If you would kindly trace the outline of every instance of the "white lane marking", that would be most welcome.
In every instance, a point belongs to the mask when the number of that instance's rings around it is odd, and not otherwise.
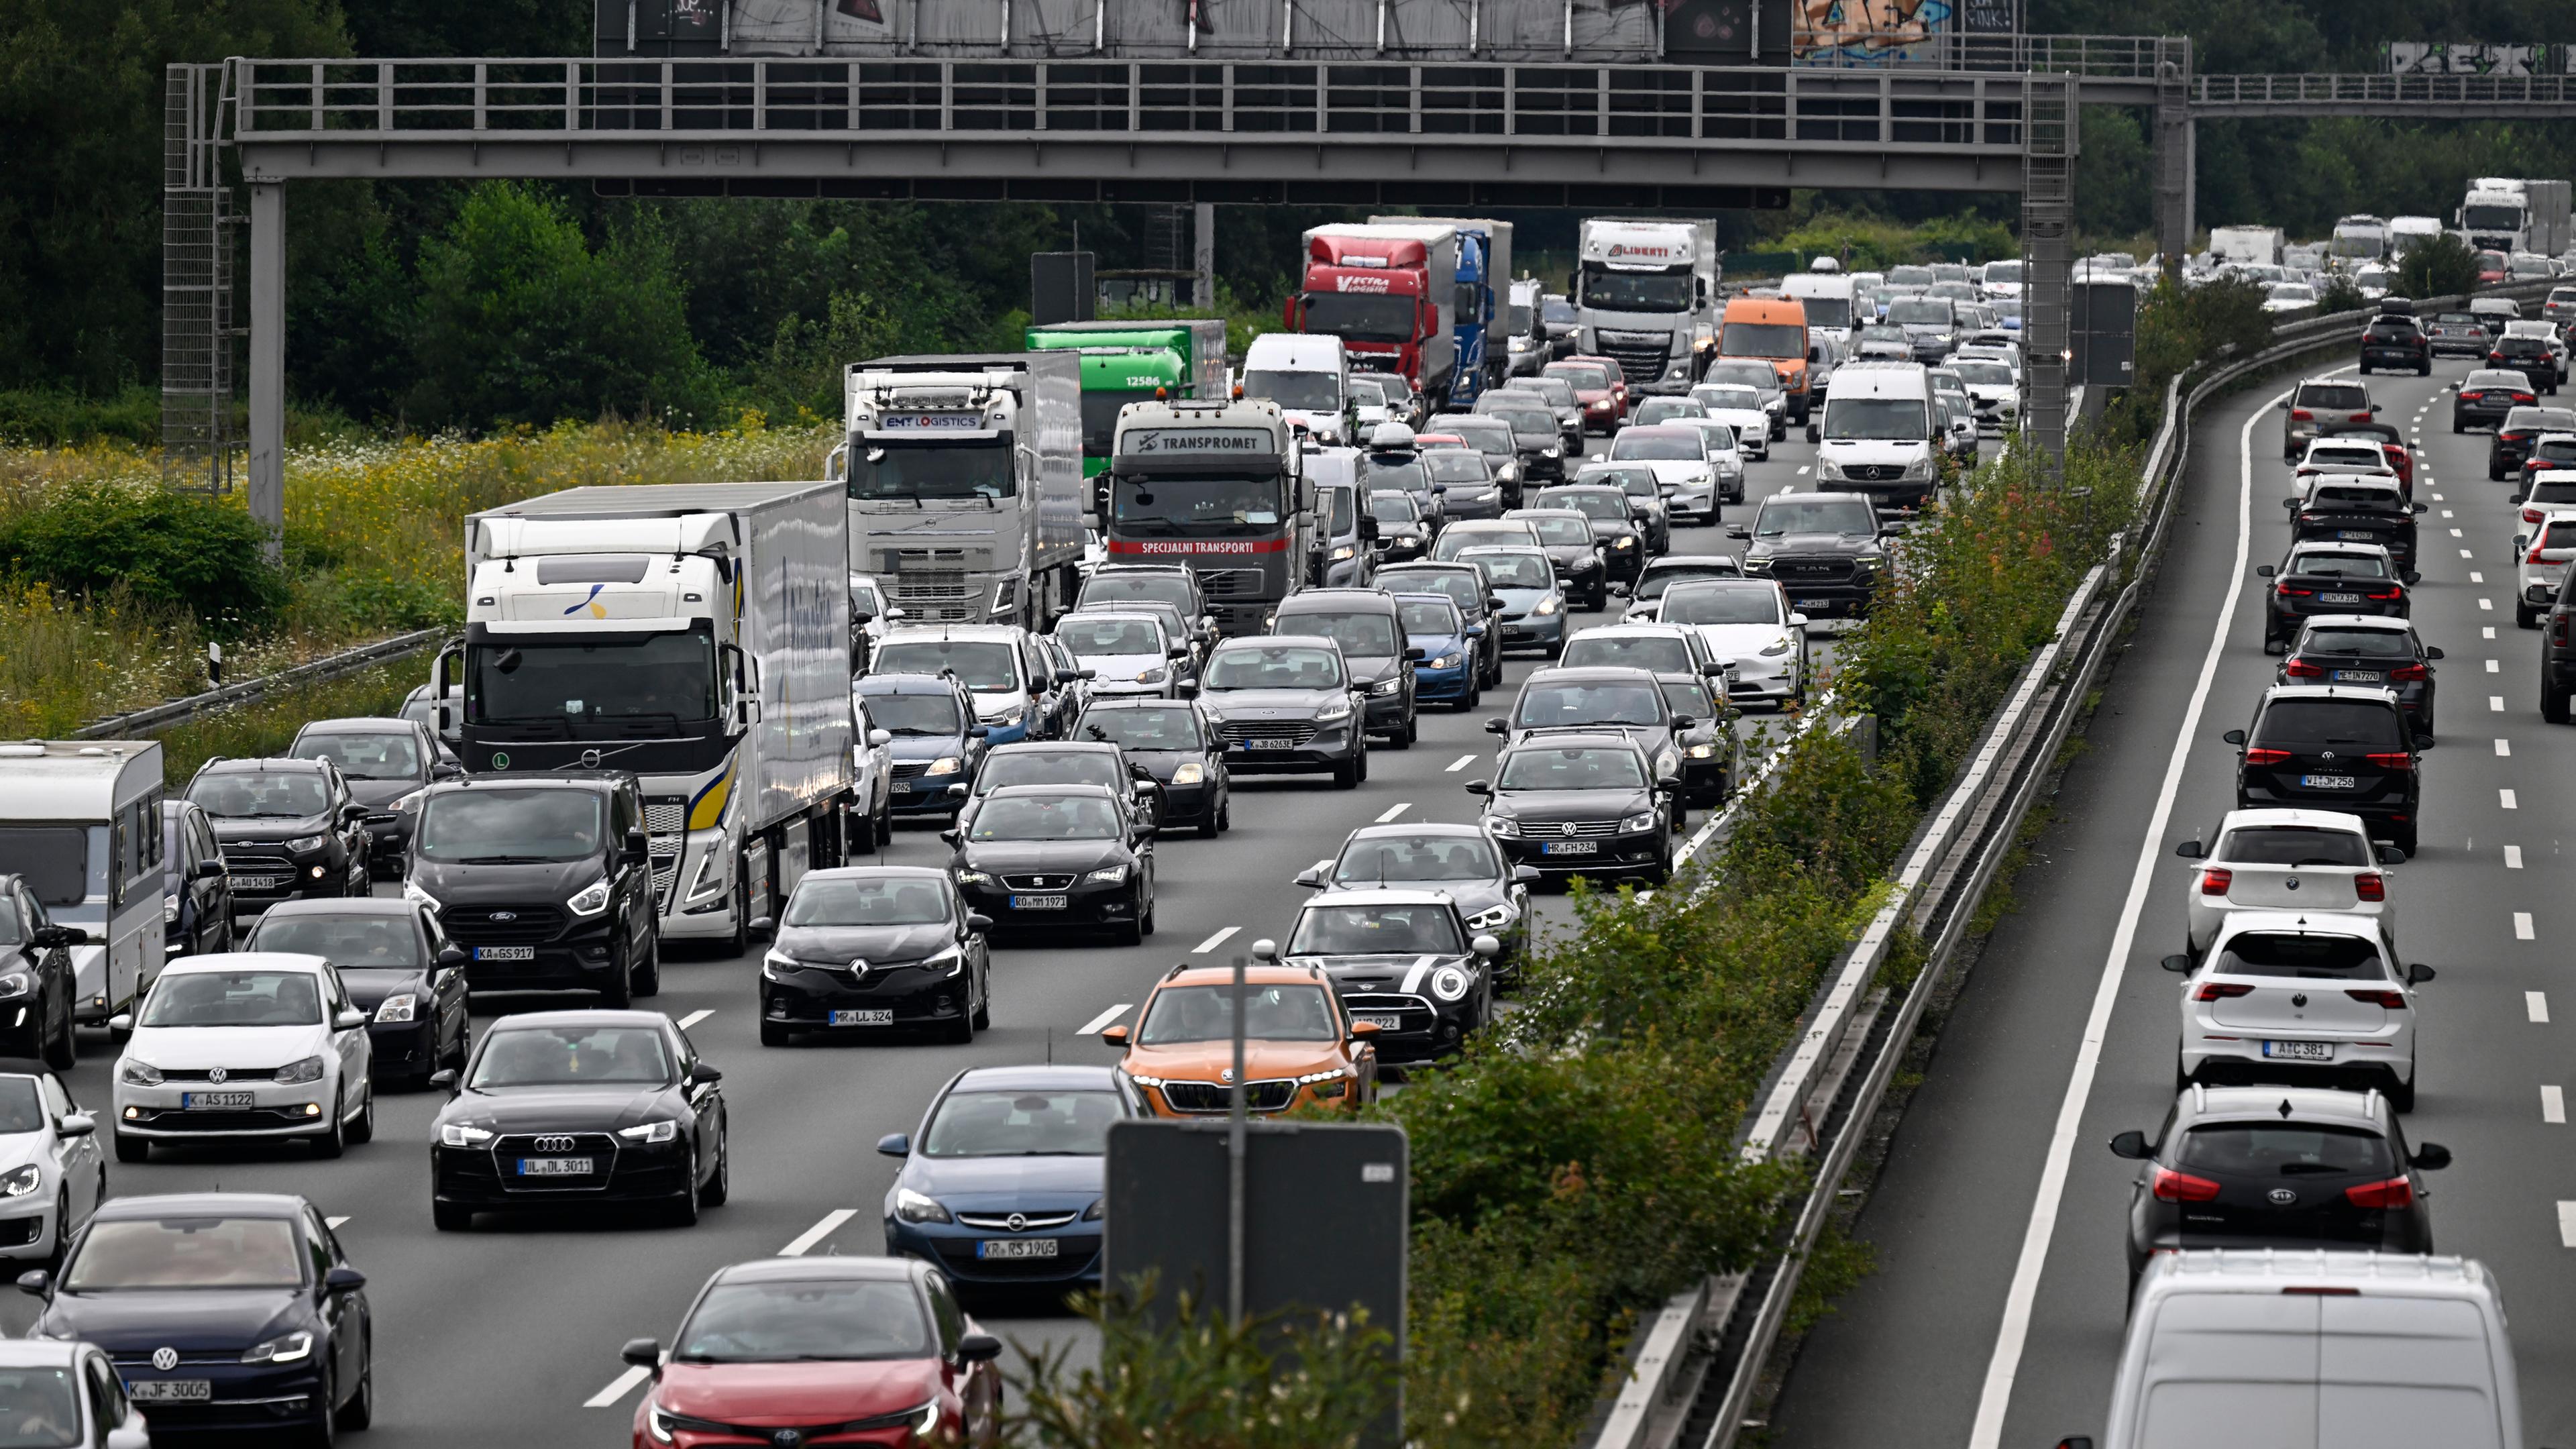
[[[2559,1228],[2563,1246],[2576,1248],[2576,1202],[2562,1200],[2556,1204]]]
[[[2516,845],[2504,845],[2503,850],[2505,868],[2516,870],[2523,869],[2521,846]]]
[[[1214,950],[1240,931],[1240,927],[1231,925],[1217,931],[1193,948],[1193,954],[1204,954]]]
[[[2545,1124],[2562,1125],[2566,1122],[2563,1087],[2556,1085],[2544,1085],[2540,1087],[2543,1120]]]
[[[595,1409],[612,1407],[628,1393],[649,1376],[650,1370],[642,1366],[630,1366],[606,1386],[584,1402],[583,1407]]]
[[[2499,757],[2509,757],[2511,753],[2510,743],[2508,739],[2502,737],[2494,738],[2494,754]]]
[[[2518,809],[2516,793],[2512,788],[2503,788],[2499,790],[2500,802],[2500,808],[2509,810]]]
[[[2513,918],[2516,940],[2536,940],[2532,915],[2528,912],[2513,912]]]
[[[1796,470],[1797,475],[1804,476],[1808,474],[1810,470],[1808,465],[1801,465]]]
[[[800,1257],[856,1216],[858,1210],[851,1208],[837,1208],[828,1213],[812,1227],[778,1251],[777,1256]]]
[[[2444,495],[2439,492],[2435,492],[2430,495],[2434,501],[2444,501]],[[2429,484],[2432,480],[2428,473],[2424,481]]]
[[[2545,993],[2538,991],[2525,991],[2527,1014],[2529,1021],[2535,1024],[2547,1024],[2550,1019]]]
[[[2238,582],[2226,591],[2140,847],[2121,915],[2101,971],[2078,1050],[2059,1109],[1990,1361],[1985,1376],[1968,1449],[1998,1449],[2066,1184],[2087,1098],[2097,1071],[2121,980],[2135,944],[2139,915],[2163,858],[2162,844],[2185,769],[2237,611],[2249,565],[2254,427],[2273,410],[2269,403],[2248,418],[2240,432],[2240,472],[2233,565],[2226,576]]]
[[[2500,662],[2495,659],[2484,660],[2486,672],[2493,674],[2500,672]]]
[[[2448,518],[2455,516],[2454,511],[2446,508],[2441,511],[2441,517]],[[2457,537],[2462,536],[2460,530],[2455,528],[2451,530],[2452,536]]]
[[[1078,1029],[1077,1036],[1093,1036],[1120,1018],[1131,1009],[1132,1003],[1119,1003],[1108,1009]]]
[[[1382,813],[1376,818],[1374,823],[1383,824],[1392,822],[1410,808],[1410,802],[1399,802]]]
[[[2459,551],[2459,556],[2464,560],[2469,560],[2473,558],[2473,554],[2471,550],[2464,548]]]
[[[347,1215],[340,1216],[330,1216],[325,1218],[326,1227],[335,1232],[352,1219]]]
[[[2492,611],[2494,606],[2492,600],[2484,597],[2477,600],[2479,608],[2483,611]]]
[[[2482,626],[2481,632],[2483,639],[2492,640],[2496,637],[2494,626]]]
[[[1475,761],[1479,756],[1472,754],[1460,757],[1446,768],[1445,772],[1454,773],[1464,769]]]
[[[678,1021],[677,1025],[683,1030],[687,1030],[710,1017],[714,1014],[713,1009],[701,1009],[690,1013]]]
[[[2502,696],[2488,696],[2491,712],[2502,712],[2505,708]]]
[[[2450,536],[2456,538],[2464,537],[2463,529],[2455,527],[2449,530]],[[2444,510],[2444,516],[2450,516],[2451,510]]]

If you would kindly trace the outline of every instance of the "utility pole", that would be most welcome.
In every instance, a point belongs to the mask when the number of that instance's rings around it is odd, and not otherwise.
[[[1217,306],[1215,287],[1215,228],[1214,207],[1212,203],[1200,202],[1195,204],[1194,249],[1194,306],[1198,310],[1214,314]]]
[[[1247,957],[1238,953],[1233,959],[1232,1064],[1229,1093],[1227,1310],[1229,1323],[1239,1329],[1245,1321],[1246,1200],[1247,1131],[1246,1058]],[[1270,944],[1266,941],[1255,943],[1255,951]]]

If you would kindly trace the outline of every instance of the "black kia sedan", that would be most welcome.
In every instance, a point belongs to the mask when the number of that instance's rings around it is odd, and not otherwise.
[[[364,1430],[373,1418],[371,1316],[365,1281],[315,1207],[301,1196],[214,1192],[120,1197],[104,1201],[73,1241],[58,1277],[38,1269],[19,1276],[19,1288],[44,1302],[30,1336],[89,1342],[109,1354],[130,1398],[145,1411],[156,1440],[188,1430],[269,1435],[287,1431],[326,1443],[334,1430]]]
[[[1495,779],[1468,781],[1466,790],[1487,800],[1481,823],[1510,863],[1558,876],[1627,874],[1659,885],[1669,878],[1673,854],[1669,788],[1659,787],[1643,750],[1621,733],[1541,733],[1505,750]]]
[[[1091,785],[1027,785],[1000,789],[980,803],[971,826],[942,833],[954,850],[950,871],[970,907],[1001,926],[1016,928],[1107,927],[1126,944],[1139,944],[1155,927],[1153,836],[1138,821],[1122,793]]]
[[[680,1226],[696,1224],[702,1207],[721,1206],[729,1197],[729,1132],[719,1070],[702,1060],[684,1031],[659,1012],[589,1010],[515,1014],[494,1020],[462,1073],[443,1069],[432,1081],[455,1089],[433,1124],[432,1222],[439,1231],[466,1231],[478,1212],[626,1204],[659,1209]]]
[[[1379,1030],[1374,1038],[1380,1062],[1425,1060],[1453,1053],[1492,1017],[1494,997],[1492,962],[1501,950],[1498,937],[1470,933],[1455,901],[1444,892],[1418,887],[1335,889],[1307,903],[1288,937],[1282,959],[1291,966],[1310,966],[1329,976],[1353,1023],[1374,1022]]]
[[[969,909],[946,872],[928,867],[867,866],[815,870],[800,877],[759,971],[759,1021],[763,1046],[788,1046],[800,1032],[843,1037],[881,1037],[903,1029],[932,1029],[951,1042],[967,1042],[990,1021],[991,983],[985,932],[993,922]]]
[[[1149,698],[1095,699],[1071,730],[1074,740],[1118,746],[1127,761],[1146,770],[1161,788],[1163,805],[1156,823],[1161,829],[1193,825],[1201,838],[1213,838],[1230,827],[1230,783],[1223,746],[1196,703]]]
[[[1275,635],[1227,639],[1212,652],[1204,673],[1203,710],[1224,749],[1229,768],[1236,772],[1331,772],[1335,788],[1352,789],[1367,778],[1368,754],[1363,714],[1367,696],[1353,678],[1340,646],[1322,635]]]
[[[372,1078],[376,1085],[426,1087],[433,1071],[464,1065],[470,1043],[465,950],[447,941],[433,914],[414,901],[393,898],[282,902],[263,917],[241,949],[319,955],[336,966],[353,1006],[368,1014]]]
[[[2417,854],[2420,786],[2419,755],[2433,740],[2411,731],[2395,696],[2384,687],[2345,685],[2275,685],[2266,691],[2249,729],[2227,731],[2224,740],[2240,749],[2235,805],[2239,810],[2278,807],[2335,810],[2362,817],[2374,839],[2388,840],[2412,857]]]

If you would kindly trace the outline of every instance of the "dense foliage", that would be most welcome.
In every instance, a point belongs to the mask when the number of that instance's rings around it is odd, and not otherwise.
[[[2479,275],[2477,254],[2462,237],[2446,233],[2414,242],[2401,254],[2395,293],[2412,297],[2457,296],[2475,290]]]
[[[270,625],[288,593],[283,577],[261,557],[262,536],[246,512],[203,496],[146,485],[90,484],[57,489],[34,507],[0,518],[0,576],[47,587],[58,594],[103,599],[112,592],[147,609],[186,612],[217,633],[238,633]]]

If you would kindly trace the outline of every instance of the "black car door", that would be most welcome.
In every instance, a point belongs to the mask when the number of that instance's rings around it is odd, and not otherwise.
[[[201,952],[226,949],[232,941],[233,891],[227,866],[208,874],[205,879],[192,883],[192,888],[203,890],[198,897],[199,929],[205,937],[197,949]],[[200,861],[210,861],[222,866],[223,858],[206,819],[201,813],[192,811],[188,816],[188,829]]]
[[[428,953],[425,958],[432,963],[426,977],[433,1019],[433,1053],[443,1051],[447,1042],[454,1040],[460,1049],[468,1042],[468,1003],[461,961],[453,964],[442,959],[444,953],[453,948],[434,918],[426,910],[414,910]]]
[[[676,1042],[682,1075],[682,1090],[692,1111],[692,1128],[698,1172],[702,1181],[710,1176],[722,1154],[727,1125],[719,1084],[711,1080],[696,1080],[703,1061],[687,1034],[675,1025],[672,1029]]]
[[[324,1285],[333,1268],[349,1266],[323,1218],[308,1204],[303,1211],[303,1228],[317,1296],[317,1309],[329,1347],[333,1372],[333,1391],[343,1397],[354,1391],[363,1370],[367,1309],[362,1290],[331,1291]]]
[[[625,851],[629,833],[643,829],[640,795],[630,787],[620,786],[610,793],[609,875],[621,900],[621,917],[627,937],[626,960],[635,964],[652,940],[658,908],[648,863],[640,866],[630,862]]]

